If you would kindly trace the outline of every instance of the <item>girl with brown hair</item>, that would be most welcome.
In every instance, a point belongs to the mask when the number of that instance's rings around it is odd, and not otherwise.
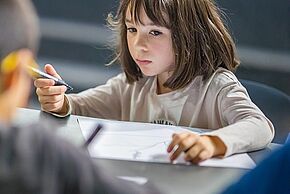
[[[257,106],[252,103],[245,89],[232,72],[237,68],[239,62],[233,41],[222,21],[219,10],[212,0],[121,0],[116,16],[109,15],[108,21],[112,29],[117,32],[116,49],[116,57],[111,63],[118,61],[125,72],[113,78],[104,85],[76,94],[64,95],[66,88],[62,86],[54,86],[53,80],[39,79],[34,82],[42,109],[58,116],[65,116],[73,114],[102,118],[128,121],[147,122],[200,128],[212,130],[200,135],[189,133],[175,134],[168,148],[168,152],[172,152],[170,159],[175,160],[181,153],[185,153],[185,160],[196,163],[217,156],[228,156],[235,153],[246,152],[263,148],[271,141],[274,135],[274,127]],[[59,76],[51,65],[46,65],[45,71],[54,76]]]

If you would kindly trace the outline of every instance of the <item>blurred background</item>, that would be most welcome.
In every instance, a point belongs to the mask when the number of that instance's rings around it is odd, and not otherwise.
[[[78,92],[97,85],[104,83],[111,77],[118,74],[121,71],[118,65],[106,67],[105,64],[109,62],[113,58],[113,53],[108,47],[112,38],[112,33],[106,26],[105,20],[109,12],[115,13],[118,6],[119,0],[87,0],[83,1],[77,0],[33,0],[39,15],[42,35],[38,58],[38,62],[42,67],[47,63],[53,64],[63,79],[74,87],[74,92]],[[270,0],[236,0],[232,1],[226,0],[216,0],[217,4],[222,8],[226,15],[226,23],[230,30],[236,43],[241,60],[241,65],[236,73],[238,78],[257,81],[274,87],[290,95],[290,16],[290,4],[289,0],[280,0],[276,1]],[[39,108],[36,97],[33,93],[29,106],[32,108]]]

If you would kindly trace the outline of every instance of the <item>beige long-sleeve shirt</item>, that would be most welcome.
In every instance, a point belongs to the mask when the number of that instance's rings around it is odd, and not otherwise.
[[[157,77],[146,77],[132,84],[127,84],[125,75],[121,74],[111,79],[106,84],[85,91],[78,94],[70,94],[66,96],[69,102],[69,113],[86,116],[127,121],[147,122],[169,124],[214,130],[205,134],[217,136],[225,143],[227,150],[225,156],[227,156],[235,153],[246,152],[263,148],[274,138],[274,128],[272,124],[255,104],[251,100],[246,90],[240,83],[232,72],[220,67],[207,81],[203,81],[201,77],[197,77],[185,88],[170,92],[165,94],[157,95]]]

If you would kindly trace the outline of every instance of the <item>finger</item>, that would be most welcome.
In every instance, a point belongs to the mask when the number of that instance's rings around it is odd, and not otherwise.
[[[64,95],[53,95],[49,96],[39,96],[38,98],[39,102],[43,104],[46,103],[57,103],[63,100],[64,99]]]
[[[173,134],[172,136],[172,140],[167,149],[167,152],[170,153],[177,144],[179,144],[180,141],[190,135],[188,134],[190,133],[181,133],[179,134]]]
[[[192,147],[195,145],[199,138],[200,137],[195,135],[191,135],[188,137],[182,142],[184,144],[179,144],[183,147],[183,151],[186,152]]]
[[[64,95],[65,91],[67,90],[66,86],[49,86],[51,87],[38,88],[37,87],[36,92],[38,96],[42,96],[43,94],[43,96],[58,95]]]
[[[207,159],[211,158],[211,156],[209,152],[207,151],[209,150],[204,149],[206,150],[202,150],[191,162],[196,164],[201,162]]]
[[[170,157],[170,160],[173,161],[179,157],[179,156],[183,151],[182,147],[179,146],[173,153]]]
[[[188,134],[188,136],[186,136],[183,140],[179,142],[178,147],[171,156],[170,159],[173,160],[174,160],[179,157],[179,156],[182,152],[186,152],[190,147],[194,146],[194,145],[199,138],[199,136],[194,134]]]
[[[50,79],[38,78],[40,79],[36,79],[34,82],[34,86],[37,88],[41,88],[51,86],[52,86],[56,83],[52,80]]]
[[[61,78],[58,74],[54,68],[51,64],[46,64],[44,68],[46,73],[47,73],[59,79],[61,79]]]
[[[41,104],[41,109],[45,111],[52,112],[58,112],[58,109],[59,111],[62,107],[63,103],[63,101],[56,103],[49,103]]]
[[[198,156],[201,151],[203,151],[204,147],[202,146],[198,143],[197,143],[189,149],[185,154],[184,160],[185,159],[187,161],[192,161]]]

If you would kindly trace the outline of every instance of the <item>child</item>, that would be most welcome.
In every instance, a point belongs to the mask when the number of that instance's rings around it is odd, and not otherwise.
[[[214,130],[200,136],[190,133],[175,134],[167,150],[171,153],[170,159],[174,160],[184,151],[186,160],[196,163],[217,156],[228,156],[235,153],[246,152],[264,148],[272,140],[274,133],[273,125],[258,108],[251,101],[245,89],[232,72],[236,69],[239,63],[236,55],[235,46],[221,19],[219,10],[211,0],[151,0],[121,0],[116,17],[109,15],[108,20],[112,28],[117,31],[118,36],[116,48],[116,58],[123,67],[124,73],[112,78],[104,85],[76,94],[64,95],[66,88],[62,86],[53,86],[55,81],[44,79],[39,79],[35,81],[36,90],[42,110],[61,117],[73,114],[117,120],[158,123],[201,128]],[[45,65],[46,72],[54,76],[60,77],[51,65]]]
[[[37,19],[35,16],[35,12],[29,2],[17,0],[1,0],[0,13],[0,61],[1,59],[0,68],[0,95],[1,93],[0,102],[0,123],[5,125],[9,123],[15,111],[17,105],[22,107],[26,105],[30,90],[31,78],[27,77],[26,65],[30,63],[33,59],[33,55],[37,48],[38,38],[38,30]]]
[[[0,194],[43,194],[47,193],[60,194],[82,194],[105,193],[159,193],[155,188],[149,185],[144,187],[137,187],[127,182],[122,182],[111,177],[96,166],[86,153],[81,150],[74,147],[63,139],[56,137],[44,127],[37,124],[18,126],[14,126],[11,122],[16,106],[25,106],[30,90],[31,79],[27,70],[29,65],[33,64],[33,57],[37,47],[38,39],[38,28],[36,15],[30,1],[26,0],[0,0],[0,105]]]

